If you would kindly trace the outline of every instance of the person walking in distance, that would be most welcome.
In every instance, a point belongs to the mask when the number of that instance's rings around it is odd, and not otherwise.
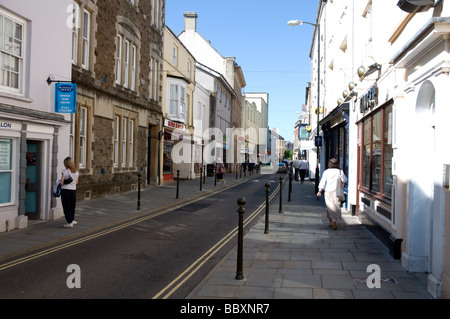
[[[297,183],[299,180],[299,171],[300,161],[298,159],[294,159],[293,164],[295,180]]]
[[[62,172],[61,183],[61,200],[65,217],[67,224],[63,225],[63,227],[68,228],[72,228],[77,222],[74,220],[76,203],[76,186],[78,183],[78,172],[75,167],[73,160],[68,156],[64,161],[65,168]]]
[[[305,157],[302,157],[299,164],[299,170],[301,183],[303,184],[304,182],[305,177],[308,164],[308,163],[305,159]]]
[[[218,158],[216,169],[217,171],[217,180],[222,183],[225,184],[226,182],[224,179],[224,173],[226,172],[225,167],[221,159],[222,158]]]
[[[337,223],[341,218],[341,203],[339,199],[336,194],[336,185],[339,178],[343,186],[348,181],[345,175],[339,167],[339,163],[337,159],[333,158],[328,162],[328,169],[324,171],[322,178],[319,184],[319,190],[317,196],[320,198],[324,190],[325,192],[325,201],[327,209],[327,216],[329,220],[329,226],[337,230]]]

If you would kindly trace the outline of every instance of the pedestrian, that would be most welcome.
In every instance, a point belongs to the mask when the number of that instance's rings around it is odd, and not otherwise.
[[[317,196],[320,198],[324,190],[325,192],[325,201],[327,209],[327,216],[329,220],[329,226],[337,230],[337,224],[341,217],[341,203],[336,194],[336,185],[339,178],[343,186],[347,181],[346,176],[341,169],[340,171],[338,159],[332,158],[328,164],[328,169],[324,171],[323,175],[319,184],[319,190]]]
[[[75,167],[73,160],[68,156],[64,161],[65,168],[62,172],[61,181],[61,200],[65,217],[67,223],[62,226],[66,228],[71,228],[77,223],[74,219],[75,215],[76,199],[76,186],[78,183],[78,172]]]
[[[299,171],[300,161],[297,159],[296,158],[293,162],[293,165],[295,177],[295,181],[298,182],[299,180]]]
[[[218,158],[216,168],[217,180],[222,183],[225,184],[226,182],[224,179],[224,173],[226,172],[224,164],[222,162],[221,158]]]
[[[305,158],[306,157],[302,157],[301,161],[300,159],[299,168],[300,178],[302,185],[304,182],[305,176],[308,165],[308,163]]]

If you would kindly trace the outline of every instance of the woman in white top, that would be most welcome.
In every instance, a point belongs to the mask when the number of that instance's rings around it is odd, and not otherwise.
[[[336,185],[338,178],[341,180],[341,184],[343,185],[348,181],[345,175],[339,167],[339,163],[337,159],[333,158],[328,162],[328,169],[324,171],[322,178],[319,184],[319,191],[316,196],[320,197],[325,190],[325,201],[327,208],[327,216],[329,220],[329,226],[337,230],[337,222],[341,217],[341,204],[340,200],[336,197]]]
[[[67,222],[63,227],[67,228],[71,228],[78,222],[74,221],[76,201],[76,186],[78,182],[78,173],[75,167],[73,160],[68,156],[64,161],[65,168],[62,172],[61,181],[61,200],[65,217]],[[73,180],[67,183],[69,176]]]

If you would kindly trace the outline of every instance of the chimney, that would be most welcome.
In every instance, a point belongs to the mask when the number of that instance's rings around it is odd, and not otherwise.
[[[187,31],[191,30],[196,31],[196,20],[198,16],[196,12],[186,12],[184,13],[185,21],[185,31]]]

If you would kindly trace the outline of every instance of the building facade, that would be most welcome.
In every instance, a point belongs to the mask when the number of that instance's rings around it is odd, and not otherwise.
[[[121,192],[137,189],[138,174],[142,174],[142,184],[157,183],[161,180],[158,154],[163,123],[161,104],[163,49],[164,0],[138,1],[74,0],[75,25],[72,32],[72,79],[78,86],[77,113],[72,116],[70,134],[70,154],[74,159],[80,174],[77,195],[78,200],[102,197],[108,194]]]
[[[193,179],[195,158],[193,152],[197,147],[193,139],[194,132],[193,121],[193,104],[195,84],[195,68],[196,62],[194,58],[171,30],[165,25],[164,48],[163,79],[162,108],[164,119],[164,142],[162,146],[163,162],[163,171],[164,181],[173,181],[174,173],[180,172],[180,178]]]
[[[0,5],[0,167],[0,232],[27,227],[29,220],[34,219],[48,220],[63,217],[60,200],[51,196],[52,189],[61,173],[65,156],[69,154],[69,140],[70,114],[56,113],[55,104],[55,84],[46,80],[71,81],[71,26],[70,22],[71,18],[72,1],[48,0],[46,10],[42,10],[42,4],[35,1],[19,1],[3,0]]]
[[[450,134],[446,119],[450,116],[447,106],[449,81],[449,62],[450,6],[443,1],[423,1],[419,7],[413,1],[395,2],[384,0],[355,1],[349,0],[330,1],[320,1],[316,24],[320,26],[320,57],[316,48],[312,50],[312,93],[320,80],[319,97],[325,107],[319,121],[320,134],[323,138],[320,161],[325,164],[332,157],[338,158],[349,179],[345,208],[376,232],[377,236],[387,245],[392,256],[400,261],[407,271],[428,273],[428,290],[434,298],[449,297],[450,248],[445,234],[449,233],[450,208],[449,195],[449,169],[450,157],[449,148],[444,146]],[[310,113],[318,103],[312,95]],[[319,29],[316,25],[312,48],[316,42]]]

